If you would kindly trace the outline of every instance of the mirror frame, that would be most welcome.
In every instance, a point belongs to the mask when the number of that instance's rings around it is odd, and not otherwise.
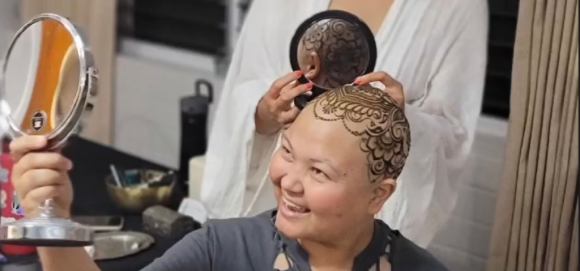
[[[357,16],[348,12],[340,10],[327,10],[315,14],[300,24],[291,40],[290,47],[290,62],[292,70],[295,71],[300,70],[297,53],[300,41],[305,33],[313,24],[326,19],[338,19],[346,21],[360,28],[368,43],[369,49],[369,62],[365,71],[362,75],[373,72],[375,68],[377,55],[377,50],[375,38],[373,33],[366,23],[365,23]],[[312,90],[311,88],[312,95],[303,95],[297,96],[294,100],[295,106],[302,110],[307,104],[309,102],[327,90],[318,86],[313,85]],[[299,83],[304,84],[310,82],[303,74],[298,80]]]
[[[0,107],[4,124],[8,126],[9,135],[13,138],[22,136],[26,134],[10,117],[11,109],[4,97],[6,97],[5,80],[5,75],[10,55],[15,45],[20,37],[28,28],[37,23],[46,20],[52,20],[56,21],[66,28],[72,39],[76,47],[79,60],[79,84],[72,107],[65,117],[56,127],[46,134],[48,141],[46,149],[54,149],[62,146],[71,135],[79,131],[87,117],[84,111],[91,112],[94,106],[94,99],[97,93],[98,79],[98,71],[95,65],[94,58],[84,31],[66,18],[60,15],[51,13],[44,13],[34,17],[18,30],[11,42],[5,55],[5,60],[0,71]]]

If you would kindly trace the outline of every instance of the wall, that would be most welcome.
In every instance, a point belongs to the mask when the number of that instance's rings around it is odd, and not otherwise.
[[[10,43],[13,37],[17,31],[21,26],[20,18],[19,17],[20,13],[19,6],[19,0],[0,0],[0,63],[5,56],[7,50]]]
[[[501,175],[507,132],[507,122],[503,120],[492,119],[488,117],[481,117],[478,124],[476,136],[471,154],[467,164],[467,170],[455,209],[448,222],[435,238],[429,248],[431,252],[445,263],[452,271],[461,271],[465,270],[476,271],[484,271],[488,253],[495,212],[495,204],[498,184]]]
[[[215,72],[212,60],[205,56],[189,52],[173,50],[145,43],[137,44],[131,41],[127,40],[122,43],[121,51],[131,53],[120,53],[116,59],[115,105],[114,128],[114,146],[129,153],[142,157],[146,157],[151,161],[174,168],[178,168],[180,144],[180,113],[179,102],[180,98],[194,93],[194,84],[196,80],[202,78],[211,82],[215,90],[214,101],[218,101],[223,79],[214,76]],[[209,118],[213,119],[214,105]]]
[[[156,47],[151,50],[131,49],[131,55],[122,52],[117,58],[115,134],[114,144],[117,148],[168,166],[177,167],[179,151],[179,112],[178,103],[179,97],[191,94],[194,80],[198,78],[204,78],[213,82],[216,90],[221,90],[222,79],[212,75],[215,68],[208,59],[194,53],[176,52],[164,54],[162,47]],[[438,234],[429,249],[434,254],[454,271],[484,271],[495,210],[496,188],[502,168],[503,153],[507,132],[507,124],[505,120],[498,120],[483,116],[479,121],[473,151],[468,162],[466,176],[458,199],[457,206],[446,226]],[[161,55],[169,55],[176,60],[163,59],[157,56],[157,52]],[[189,59],[188,64],[184,63],[183,59]]]

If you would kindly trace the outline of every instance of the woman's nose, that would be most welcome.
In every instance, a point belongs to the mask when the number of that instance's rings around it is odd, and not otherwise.
[[[303,187],[301,179],[300,174],[296,174],[299,172],[294,171],[290,173],[289,173],[282,178],[281,181],[281,188],[287,192],[290,193],[297,195],[295,194],[302,194],[303,192]]]

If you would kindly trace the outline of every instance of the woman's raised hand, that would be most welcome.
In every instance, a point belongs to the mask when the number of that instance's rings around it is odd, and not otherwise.
[[[294,98],[311,90],[313,83],[299,84],[297,80],[302,74],[300,70],[283,76],[278,79],[271,85],[269,89],[259,102],[255,114],[256,133],[263,135],[270,135],[275,133],[283,127],[293,122],[299,113],[299,109],[292,105]]]
[[[11,177],[14,188],[19,198],[20,204],[26,216],[33,216],[40,205],[47,199],[53,199],[54,203],[55,213],[60,217],[69,217],[73,196],[72,186],[67,172],[72,168],[72,162],[63,156],[57,151],[41,151],[47,144],[47,138],[43,136],[23,136],[13,140],[10,145],[11,154],[15,162],[12,171]]]
[[[404,94],[403,87],[400,82],[399,82],[385,72],[379,71],[380,72],[375,72],[364,75],[357,78],[353,83],[360,85],[364,85],[369,84],[374,82],[378,82],[382,83],[385,87],[384,91],[398,104],[400,108],[404,110],[405,102],[405,98]]]

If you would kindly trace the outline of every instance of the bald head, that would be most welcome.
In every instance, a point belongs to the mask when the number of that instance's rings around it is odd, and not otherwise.
[[[310,75],[311,80],[317,84],[329,88],[339,87],[343,85],[352,83],[356,78],[364,73],[369,61],[369,48],[363,31],[358,27],[350,23],[340,19],[326,19],[312,25],[305,33],[300,41],[299,50],[299,62],[301,70],[307,75]]]
[[[406,159],[409,153],[410,143],[410,131],[408,122],[402,111],[391,97],[379,89],[369,86],[343,86],[326,92],[315,99],[303,110],[302,117],[325,122],[336,122],[342,124],[344,131],[359,139],[358,143],[360,151],[364,153],[368,164],[369,174],[369,180],[373,183],[388,178],[396,179],[400,174],[405,164]]]
[[[410,140],[409,126],[403,113],[389,96],[380,90],[372,87],[354,86],[346,86],[328,90],[307,105],[288,129],[283,131],[279,148],[274,154],[270,163],[269,174],[281,210],[276,220],[276,227],[289,238],[319,240],[326,242],[334,241],[354,230],[358,230],[366,223],[371,231],[375,216],[383,207],[396,188],[396,179],[402,170],[409,152]],[[292,217],[284,215],[293,213],[288,207],[293,204],[302,208],[300,216]]]

